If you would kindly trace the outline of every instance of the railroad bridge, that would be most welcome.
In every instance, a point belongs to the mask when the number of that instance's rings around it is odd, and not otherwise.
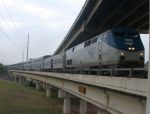
[[[141,79],[124,77],[104,76],[97,76],[80,74],[58,73],[47,72],[25,71],[18,71],[14,71],[10,71],[10,74],[15,77],[15,80],[19,78],[19,83],[23,83],[25,79],[33,79],[36,83],[36,87],[38,90],[40,82],[47,85],[46,90],[48,97],[51,92],[51,87],[56,86],[59,90],[59,97],[64,98],[64,102],[63,113],[70,113],[70,106],[71,98],[75,96],[81,99],[80,102],[80,114],[86,114],[87,106],[87,101],[98,107],[97,114],[102,114],[102,112],[98,109],[101,108],[113,114],[150,114],[150,74],[148,75],[148,79]],[[82,9],[74,23],[64,39],[57,49],[54,54],[58,54],[73,46],[82,42],[111,28],[116,27],[127,27],[135,29],[141,33],[149,33],[149,0],[86,0],[86,1]]]

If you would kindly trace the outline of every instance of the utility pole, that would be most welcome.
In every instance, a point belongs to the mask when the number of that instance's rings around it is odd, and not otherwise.
[[[23,51],[22,55],[23,53],[22,58],[22,62],[24,62],[25,50],[25,39],[23,39]]]
[[[27,45],[27,56],[26,61],[28,61],[28,57],[29,49],[29,34],[28,32],[28,36]]]
[[[24,62],[24,45],[23,47],[23,53],[22,58],[22,62]]]

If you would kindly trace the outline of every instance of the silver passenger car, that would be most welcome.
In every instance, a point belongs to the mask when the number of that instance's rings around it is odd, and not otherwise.
[[[51,57],[51,65],[52,63],[51,68],[54,69],[62,69],[62,71],[65,67],[64,60],[64,55],[62,54],[58,54],[60,55],[55,55]]]
[[[51,65],[52,59],[50,55],[49,57],[44,59],[44,70],[51,70],[52,68],[52,63]]]
[[[50,56],[47,55],[42,57],[41,57],[34,59],[33,58],[32,65],[32,70],[38,71],[43,70],[44,70],[44,60]]]
[[[24,69],[27,70],[32,70],[32,60],[29,61],[25,63],[24,64]]]

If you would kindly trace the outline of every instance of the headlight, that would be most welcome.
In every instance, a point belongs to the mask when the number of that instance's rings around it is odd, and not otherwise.
[[[140,56],[144,56],[144,54],[142,53],[140,53]]]
[[[133,48],[129,47],[128,50],[131,50]]]
[[[126,55],[122,52],[122,53],[119,54],[122,56]]]
[[[135,49],[133,46],[132,48],[133,52]]]

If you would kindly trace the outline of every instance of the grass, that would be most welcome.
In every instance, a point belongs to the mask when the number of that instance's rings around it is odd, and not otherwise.
[[[45,92],[41,91],[37,91],[33,88],[32,88],[25,86],[20,85],[12,82],[0,80],[0,114],[62,114],[62,101],[56,97],[56,93],[54,90],[55,95],[54,95],[50,98],[46,98],[45,96]]]

